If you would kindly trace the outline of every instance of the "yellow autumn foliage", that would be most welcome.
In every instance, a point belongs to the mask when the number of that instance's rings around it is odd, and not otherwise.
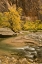
[[[10,27],[13,31],[17,32],[17,31],[21,30],[21,23],[20,16],[16,9],[15,9],[11,7],[9,10],[9,12],[6,12],[4,13],[7,18],[9,23],[10,23]]]
[[[20,19],[21,15],[21,10],[23,9],[19,8],[18,11],[12,7],[10,9],[9,7],[9,12],[7,12],[1,13],[0,11],[0,27],[8,27],[12,29],[13,31],[17,32],[21,30],[21,29],[24,30],[39,30],[40,29],[41,31],[42,27],[42,22],[39,20],[33,21],[35,22],[29,21],[24,21],[20,20],[21,18]]]
[[[33,22],[29,21],[26,21],[23,28],[25,29],[23,30],[35,30],[33,31],[41,30],[42,28],[42,24],[40,20],[37,20]]]
[[[9,25],[10,25],[6,16],[2,13],[0,13],[0,27],[9,27]]]

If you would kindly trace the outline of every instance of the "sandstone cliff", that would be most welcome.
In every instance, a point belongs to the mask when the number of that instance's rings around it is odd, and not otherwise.
[[[20,7],[23,9],[24,16],[26,16],[27,20],[29,16],[30,17],[32,21],[33,20],[38,19],[42,19],[42,13],[41,15],[39,11],[42,11],[42,6],[41,8],[42,4],[42,0],[0,0],[0,12],[4,12],[9,10],[7,9],[11,6],[17,5],[16,6],[17,8]]]

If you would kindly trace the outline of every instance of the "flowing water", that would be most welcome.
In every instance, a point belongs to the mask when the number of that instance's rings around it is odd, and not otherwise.
[[[9,37],[9,38],[0,38],[0,50],[4,50],[4,51],[7,51],[13,58],[15,54],[16,57],[17,58],[17,55],[19,58],[26,58],[28,61],[30,61],[30,62],[38,62],[38,64],[40,64],[41,63],[42,64],[42,32],[36,32],[36,33],[34,33],[32,32],[32,33],[27,33],[27,34],[22,33],[15,37]],[[4,54],[2,54],[2,55],[4,55],[4,56],[8,54],[5,54],[5,52],[4,52]],[[0,54],[1,55],[1,54]]]

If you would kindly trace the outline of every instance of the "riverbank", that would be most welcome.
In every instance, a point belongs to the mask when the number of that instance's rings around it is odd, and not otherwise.
[[[41,63],[42,64],[42,32],[35,32],[35,33],[34,32],[22,32],[20,33],[16,36],[15,37],[13,36],[13,37],[9,37],[9,38],[0,38],[0,62],[3,62],[2,64],[17,64],[19,62],[20,64],[40,64]],[[26,48],[27,45],[29,48]],[[30,57],[27,56],[30,55]],[[8,57],[9,59],[6,58]],[[16,62],[15,62],[16,59]],[[6,61],[4,62],[4,61]],[[26,48],[26,49],[25,48]],[[33,49],[33,50],[32,50]],[[27,52],[28,52],[28,53]],[[25,55],[24,55],[25,54]],[[9,63],[10,62],[10,63]],[[0,64],[1,64],[1,63]]]

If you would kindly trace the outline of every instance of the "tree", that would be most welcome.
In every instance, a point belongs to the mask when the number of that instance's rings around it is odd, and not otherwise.
[[[5,17],[6,15],[9,23],[10,23],[10,27],[13,31],[18,32],[20,29],[21,31],[21,23],[20,16],[16,9],[15,10],[12,6],[10,9],[9,7],[9,12],[5,12]]]

